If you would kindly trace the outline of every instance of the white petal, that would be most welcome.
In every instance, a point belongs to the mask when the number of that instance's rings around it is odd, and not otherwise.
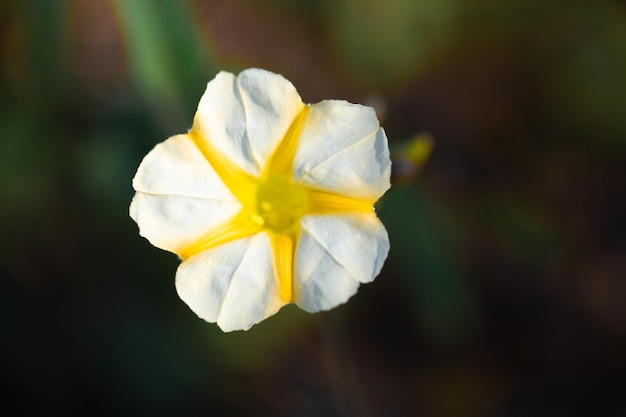
[[[382,224],[374,214],[350,214],[342,215],[305,216],[301,220],[301,231],[296,254],[296,302],[304,309],[311,312],[330,309],[348,300],[356,291],[360,283],[370,282],[378,275],[387,256],[389,248],[388,236]]]
[[[211,229],[229,220],[240,210],[241,205],[225,186],[219,177],[188,135],[177,135],[157,145],[142,161],[133,180],[133,186],[137,192],[132,201],[130,208],[130,216],[137,222],[141,234],[157,247],[174,252],[182,246],[193,241]]]
[[[221,245],[194,256],[184,262],[179,266],[176,277],[176,288],[181,299],[201,318],[209,322],[217,322],[222,331],[246,330],[255,324],[276,313],[284,303],[280,298],[273,271],[271,247],[268,236],[264,233],[258,234]]]
[[[236,201],[203,199],[173,195],[154,195],[141,192],[137,192],[132,200],[130,208],[130,215],[138,225],[140,235],[145,237],[155,246],[176,253],[180,249],[190,243],[195,241],[208,231],[228,221],[241,210],[241,205]]]
[[[133,180],[133,186],[136,191],[157,195],[174,195],[217,200],[236,200],[188,135],[176,135],[159,144],[146,155],[141,163]]]
[[[379,125],[375,112],[372,108],[341,101],[329,100],[312,105],[301,134],[294,160],[294,179],[299,182],[335,192],[350,197],[376,201],[390,186],[390,177],[391,163],[386,135]]]
[[[228,160],[253,175],[259,175],[271,154],[283,137],[291,124],[304,105],[294,86],[282,76],[260,69],[249,69],[244,71],[237,77],[230,73],[220,72],[213,80],[208,83],[206,91],[202,97],[194,120],[193,131],[197,133]]]

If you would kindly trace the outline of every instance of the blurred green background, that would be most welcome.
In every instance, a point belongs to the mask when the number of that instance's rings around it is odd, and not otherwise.
[[[0,408],[28,415],[407,416],[446,417],[485,416],[626,416],[626,198],[624,193],[626,141],[626,6],[623,1],[463,0],[115,0],[4,0],[0,5],[0,370],[2,389]],[[130,182],[142,157],[157,143],[189,128],[205,84],[220,70],[238,71],[254,65],[281,73],[294,83],[307,103],[335,97],[376,106],[394,153],[394,186],[376,207],[389,232],[392,250],[381,275],[341,308],[310,316],[291,306],[247,332],[227,334],[197,318],[175,294],[176,256],[156,249],[140,236],[127,211],[133,193]],[[406,150],[417,133],[434,137],[433,155],[423,167],[406,166]]]

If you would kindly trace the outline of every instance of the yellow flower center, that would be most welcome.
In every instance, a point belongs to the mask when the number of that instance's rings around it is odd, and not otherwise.
[[[259,187],[256,196],[256,210],[251,219],[254,224],[262,227],[276,233],[283,233],[287,232],[295,226],[300,218],[308,211],[307,196],[304,189],[294,184],[285,176],[278,174],[270,173],[265,180]]]

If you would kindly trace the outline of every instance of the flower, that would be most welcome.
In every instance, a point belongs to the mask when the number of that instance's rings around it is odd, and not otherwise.
[[[330,309],[347,301],[362,283],[370,282],[379,274],[389,249],[388,233],[374,212],[373,204],[390,188],[390,163],[387,139],[372,108],[337,100],[328,100],[312,105],[304,104],[293,85],[280,75],[259,69],[247,69],[237,76],[222,71],[209,83],[201,99],[190,132],[176,135],[157,145],[142,161],[133,180],[136,193],[130,205],[130,215],[137,223],[141,234],[155,246],[175,253],[183,260],[176,272],[176,288],[180,297],[201,319],[216,323],[223,331],[244,330],[274,314],[285,304],[293,302],[306,311],[313,312]]]

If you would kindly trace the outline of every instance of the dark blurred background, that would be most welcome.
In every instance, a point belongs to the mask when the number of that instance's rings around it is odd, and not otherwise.
[[[620,1],[464,0],[90,0],[5,0],[0,3],[0,372],[2,384],[0,409],[20,411],[16,415],[390,416],[462,417],[573,416],[626,417],[626,200],[624,191],[626,138],[626,4]],[[393,187],[376,207],[391,236],[391,252],[381,275],[344,306],[312,316],[290,306],[247,332],[227,334],[197,318],[175,294],[176,256],[156,249],[140,236],[127,211],[133,193],[130,182],[142,157],[158,142],[188,129],[205,84],[221,69],[236,72],[253,65],[282,73],[295,84],[306,103],[334,97],[375,105],[389,137],[397,170]],[[420,133],[434,138],[433,154],[424,166],[406,167],[405,154]]]

